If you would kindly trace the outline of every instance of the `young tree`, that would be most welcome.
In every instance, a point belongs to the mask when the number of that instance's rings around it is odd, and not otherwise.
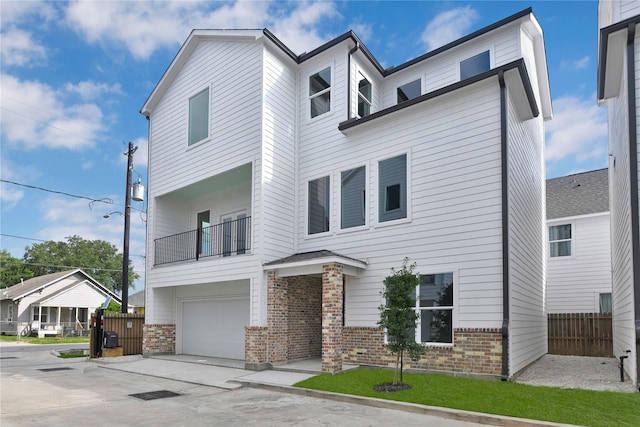
[[[38,276],[79,267],[110,290],[122,290],[122,277],[123,255],[117,253],[117,248],[108,242],[101,240],[85,240],[78,236],[66,237],[66,242],[49,241],[33,245],[26,249],[23,259],[24,263]],[[129,265],[128,280],[128,287],[132,286],[134,280],[139,277]]]
[[[394,375],[393,385],[397,385],[398,371],[400,375],[400,384],[402,384],[402,362],[404,354],[407,351],[412,361],[417,361],[424,352],[424,347],[415,341],[415,329],[419,315],[416,310],[415,295],[415,288],[422,282],[419,273],[414,273],[415,263],[408,265],[408,258],[404,258],[403,267],[399,270],[392,269],[392,274],[384,279],[384,289],[382,293],[386,304],[379,306],[380,314],[379,325],[386,329],[387,337],[386,347],[392,354],[396,354],[396,365]]]

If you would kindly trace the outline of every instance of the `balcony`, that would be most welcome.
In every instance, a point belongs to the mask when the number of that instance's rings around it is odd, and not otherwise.
[[[154,240],[155,249],[154,266],[183,261],[196,260],[208,257],[224,257],[248,253],[251,248],[251,217],[244,217],[234,220],[226,221],[222,223],[180,233],[160,238]]]

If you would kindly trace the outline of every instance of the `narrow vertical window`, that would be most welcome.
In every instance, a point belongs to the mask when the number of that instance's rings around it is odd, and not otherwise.
[[[326,176],[309,182],[308,185],[308,234],[315,234],[329,231],[330,193],[330,177]]]
[[[572,239],[572,235],[571,224],[564,224],[562,225],[550,226],[549,231],[550,257],[555,257],[572,256],[572,247],[571,243]]]
[[[464,60],[460,62],[460,79],[463,80],[467,78],[472,77],[490,69],[490,54],[488,50],[470,58]]]
[[[393,158],[384,160],[379,162],[378,175],[378,184],[379,190],[378,194],[379,200],[379,209],[378,214],[379,222],[383,222],[390,221],[407,217],[407,156],[405,154]]]
[[[406,84],[397,88],[397,102],[398,104],[421,96],[421,79],[416,80]]]
[[[321,115],[330,111],[331,101],[331,67],[328,67],[309,77],[309,88],[310,110],[310,114],[311,118]]]
[[[212,229],[210,221],[210,211],[206,210],[197,214],[197,224],[199,235],[198,254],[206,256],[211,255],[211,241]]]
[[[191,98],[189,101],[189,110],[188,145],[192,145],[209,137],[209,90],[208,88]]]
[[[358,116],[363,117],[367,116],[371,114],[372,90],[372,86],[370,82],[361,74],[359,74],[358,89]]]
[[[366,188],[366,179],[365,166],[341,172],[341,228],[343,229],[365,225],[365,210]]]
[[[453,287],[453,272],[439,274],[423,275],[421,284],[416,289],[417,296],[416,300],[417,304],[416,310],[420,313],[416,335],[416,341],[426,343],[453,343],[453,312],[454,308]]]

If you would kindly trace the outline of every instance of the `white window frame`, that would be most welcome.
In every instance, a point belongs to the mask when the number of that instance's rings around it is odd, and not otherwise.
[[[359,115],[359,106],[361,98],[369,107],[369,114],[366,116],[373,114],[373,102],[374,86],[373,81],[369,77],[363,70],[359,69],[357,72],[356,87],[356,109],[355,114],[358,118],[367,117]],[[359,84],[363,79],[370,83],[371,91],[371,99],[366,99],[366,97],[362,96],[359,89]]]
[[[415,336],[416,342],[428,347],[452,347],[455,342],[455,331],[458,321],[457,315],[458,309],[458,290],[459,286],[458,277],[458,268],[445,267],[443,268],[434,268],[427,272],[419,272],[421,277],[423,276],[452,273],[453,287],[453,306],[420,307],[419,290],[420,284],[416,286],[416,305],[415,309],[421,315],[417,323]],[[421,342],[421,333],[422,311],[437,311],[439,310],[451,310],[452,314],[451,319],[451,343],[435,342]]]
[[[335,181],[340,182],[338,204],[337,206],[339,214],[339,230],[341,233],[346,232],[357,231],[367,229],[369,228],[369,211],[370,189],[368,184],[369,182],[369,166],[367,163],[340,170],[337,174]],[[364,223],[363,225],[345,228],[342,227],[342,173],[351,170],[360,168],[365,167],[365,184],[364,191],[365,189],[364,206]]]
[[[575,258],[576,252],[576,244],[575,246],[576,238],[576,233],[575,223],[570,221],[561,221],[563,222],[549,223],[547,225],[546,231],[547,249],[548,253],[547,257],[549,260],[553,260],[570,259]],[[568,224],[571,228],[571,239],[567,239],[551,240],[551,227],[559,226],[563,226]],[[570,241],[570,255],[560,256],[552,256],[551,247],[551,243],[561,242],[565,241]]]
[[[8,305],[7,314],[7,321],[11,322],[12,320],[13,322],[14,310],[14,305],[13,303],[9,303]]]
[[[332,173],[325,173],[305,180],[305,213],[303,221],[304,221],[305,238],[315,238],[330,235],[333,229],[332,221],[333,221],[332,209],[334,204],[333,195],[334,178]],[[329,177],[329,208],[328,231],[310,234],[309,231],[309,204],[310,200],[309,191],[309,183],[317,180]]]
[[[417,96],[422,96],[424,93],[424,80],[422,76],[419,76],[414,78],[407,80],[402,83],[397,85],[394,90],[393,95],[395,99],[395,103],[398,105],[402,103],[407,102],[413,99],[418,98],[416,97],[412,98],[406,101],[398,102],[398,89],[399,89],[403,86],[407,85],[416,81],[420,81],[420,95]]]
[[[459,59],[456,64],[457,80],[460,81],[462,80],[461,71],[462,63],[467,60],[475,57],[488,51],[489,53],[489,70],[494,68],[495,64],[494,55],[494,47],[485,47],[480,49],[474,50],[470,53]]]
[[[399,151],[391,155],[376,159],[372,167],[375,173],[375,181],[373,191],[370,191],[371,195],[371,202],[375,209],[375,223],[374,228],[376,228],[411,222],[412,218],[411,205],[412,205],[411,194],[412,185],[411,180],[412,175],[411,166],[412,153],[410,149],[405,151]],[[379,166],[380,162],[389,159],[403,155],[406,155],[406,217],[387,221],[380,221],[380,212],[379,208],[380,198],[379,184],[380,175]]]
[[[238,236],[237,221],[235,228],[233,225],[231,228],[231,251],[228,253],[224,251],[224,247],[226,239],[225,232],[225,220],[236,221],[240,219],[239,216],[244,214],[244,219],[248,218],[247,210],[245,209],[240,210],[221,215],[220,216],[221,235],[220,236],[222,248],[220,255],[223,257],[241,255],[243,254],[238,254],[238,250],[237,243]],[[246,242],[248,239],[248,235],[245,235],[245,243],[244,254],[248,253],[248,249],[246,247]],[[235,251],[233,250],[234,246],[234,240],[236,243]]]
[[[321,117],[325,117],[329,115],[333,112],[333,107],[334,99],[332,91],[334,84],[335,79],[334,76],[334,64],[329,64],[318,68],[313,72],[308,74],[306,79],[308,99],[308,104],[307,117],[311,120]],[[327,69],[327,67],[330,71],[330,77],[331,81],[329,87],[314,94],[310,94],[311,88],[310,82],[313,75],[318,74]],[[312,100],[329,92],[329,108],[326,112],[313,116],[311,115],[312,105]]]
[[[211,135],[211,88],[207,86],[194,93],[188,97],[187,102],[187,147],[193,147],[199,145],[203,142],[209,140]],[[191,129],[191,101],[198,96],[206,91],[208,92],[207,101],[207,133],[205,137],[199,140],[191,142],[190,127]]]

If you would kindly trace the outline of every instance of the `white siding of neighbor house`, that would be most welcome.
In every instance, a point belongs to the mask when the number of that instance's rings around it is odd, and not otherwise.
[[[383,278],[389,275],[392,267],[399,268],[405,256],[417,264],[416,270],[421,273],[456,272],[459,280],[455,327],[499,327],[501,311],[501,242],[499,86],[496,77],[406,109],[401,112],[364,124],[345,135],[328,131],[310,136],[301,144],[300,163],[299,202],[297,207],[299,252],[328,249],[369,263],[361,278],[349,277],[346,293],[346,324],[350,326],[375,326],[378,320]],[[377,224],[377,162],[401,154],[407,154],[409,219],[388,223]],[[367,167],[367,226],[353,230],[339,230],[340,172],[363,165]],[[331,231],[321,236],[306,237],[306,188],[308,180],[325,175],[332,176]]]
[[[557,218],[547,221],[547,242],[548,240],[548,227],[555,225],[572,224],[572,255],[565,257],[549,257],[547,263],[547,305],[548,313],[599,313],[599,293],[611,293],[611,261],[610,238],[610,225],[609,212],[601,213],[568,218]]]
[[[513,375],[546,353],[547,345],[547,328],[545,308],[545,199],[545,181],[543,123],[542,116],[523,122],[518,118],[512,99],[508,95],[508,119],[507,123],[508,147],[509,261],[509,310],[510,314],[509,335],[509,373]]]
[[[51,298],[44,303],[44,305],[55,307],[77,307],[94,309],[100,307],[105,302],[106,294],[100,291],[91,285],[85,282],[76,286],[69,290]]]

